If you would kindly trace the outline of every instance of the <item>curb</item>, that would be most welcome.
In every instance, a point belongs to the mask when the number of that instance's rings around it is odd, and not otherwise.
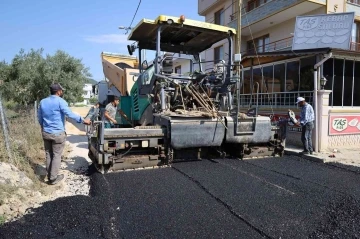
[[[307,160],[319,163],[326,163],[326,160],[322,158],[315,156],[317,155],[312,156],[314,155],[305,155],[300,153],[296,151],[290,150],[286,150],[285,148],[285,154],[287,155],[291,155],[300,157]]]

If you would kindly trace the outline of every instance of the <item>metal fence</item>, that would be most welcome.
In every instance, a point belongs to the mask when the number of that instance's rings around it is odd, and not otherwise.
[[[30,120],[35,120],[34,124],[38,124],[37,117],[37,106],[38,108],[37,102],[34,102],[34,105],[20,105],[14,104],[9,106],[8,102],[3,102],[0,95],[0,140],[4,142],[5,149],[7,152],[8,161],[13,164],[14,159],[12,149],[12,141],[11,134],[13,132],[9,126],[12,121],[20,118],[28,116]],[[26,121],[31,124],[33,122]]]
[[[271,106],[274,108],[281,108],[296,107],[296,99],[300,96],[305,98],[307,102],[313,103],[313,91],[298,91],[296,92],[279,92],[265,93],[243,94],[240,95],[240,107],[248,107],[249,105],[254,106]]]
[[[10,146],[9,134],[8,123],[6,119],[6,116],[2,101],[0,96],[0,107],[1,123],[3,134],[5,145],[9,160],[12,164],[12,156]]]

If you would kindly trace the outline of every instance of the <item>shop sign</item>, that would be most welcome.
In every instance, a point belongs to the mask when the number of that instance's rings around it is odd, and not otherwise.
[[[329,135],[336,135],[355,134],[360,134],[360,115],[332,115],[330,116],[329,125]]]
[[[330,48],[344,49],[347,50],[350,48],[350,42],[355,13],[353,12],[347,12],[345,13],[340,13],[328,14],[305,16],[297,16],[295,25],[293,42],[292,46],[292,50],[312,49],[323,48],[327,47]]]

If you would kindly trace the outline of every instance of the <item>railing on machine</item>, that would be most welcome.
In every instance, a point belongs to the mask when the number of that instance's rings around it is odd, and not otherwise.
[[[292,107],[290,108],[296,107],[296,99],[300,96],[305,98],[306,102],[312,104],[313,98],[313,91],[297,91],[295,92],[282,92],[262,93],[258,93],[254,92],[253,94],[240,94],[240,106],[241,108],[245,107],[249,107],[250,104],[251,107],[260,106],[268,106],[274,108],[285,108]]]

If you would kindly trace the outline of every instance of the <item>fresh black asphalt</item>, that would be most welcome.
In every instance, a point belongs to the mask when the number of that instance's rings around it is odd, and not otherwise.
[[[180,238],[360,238],[360,174],[358,169],[344,166],[320,164],[304,160],[295,156],[286,156],[282,158],[270,158],[241,161],[231,159],[211,160],[177,163],[168,168],[111,173],[104,175],[95,173],[90,176],[91,196],[77,196],[61,198],[45,204],[17,221],[8,223],[0,227],[0,238]]]

